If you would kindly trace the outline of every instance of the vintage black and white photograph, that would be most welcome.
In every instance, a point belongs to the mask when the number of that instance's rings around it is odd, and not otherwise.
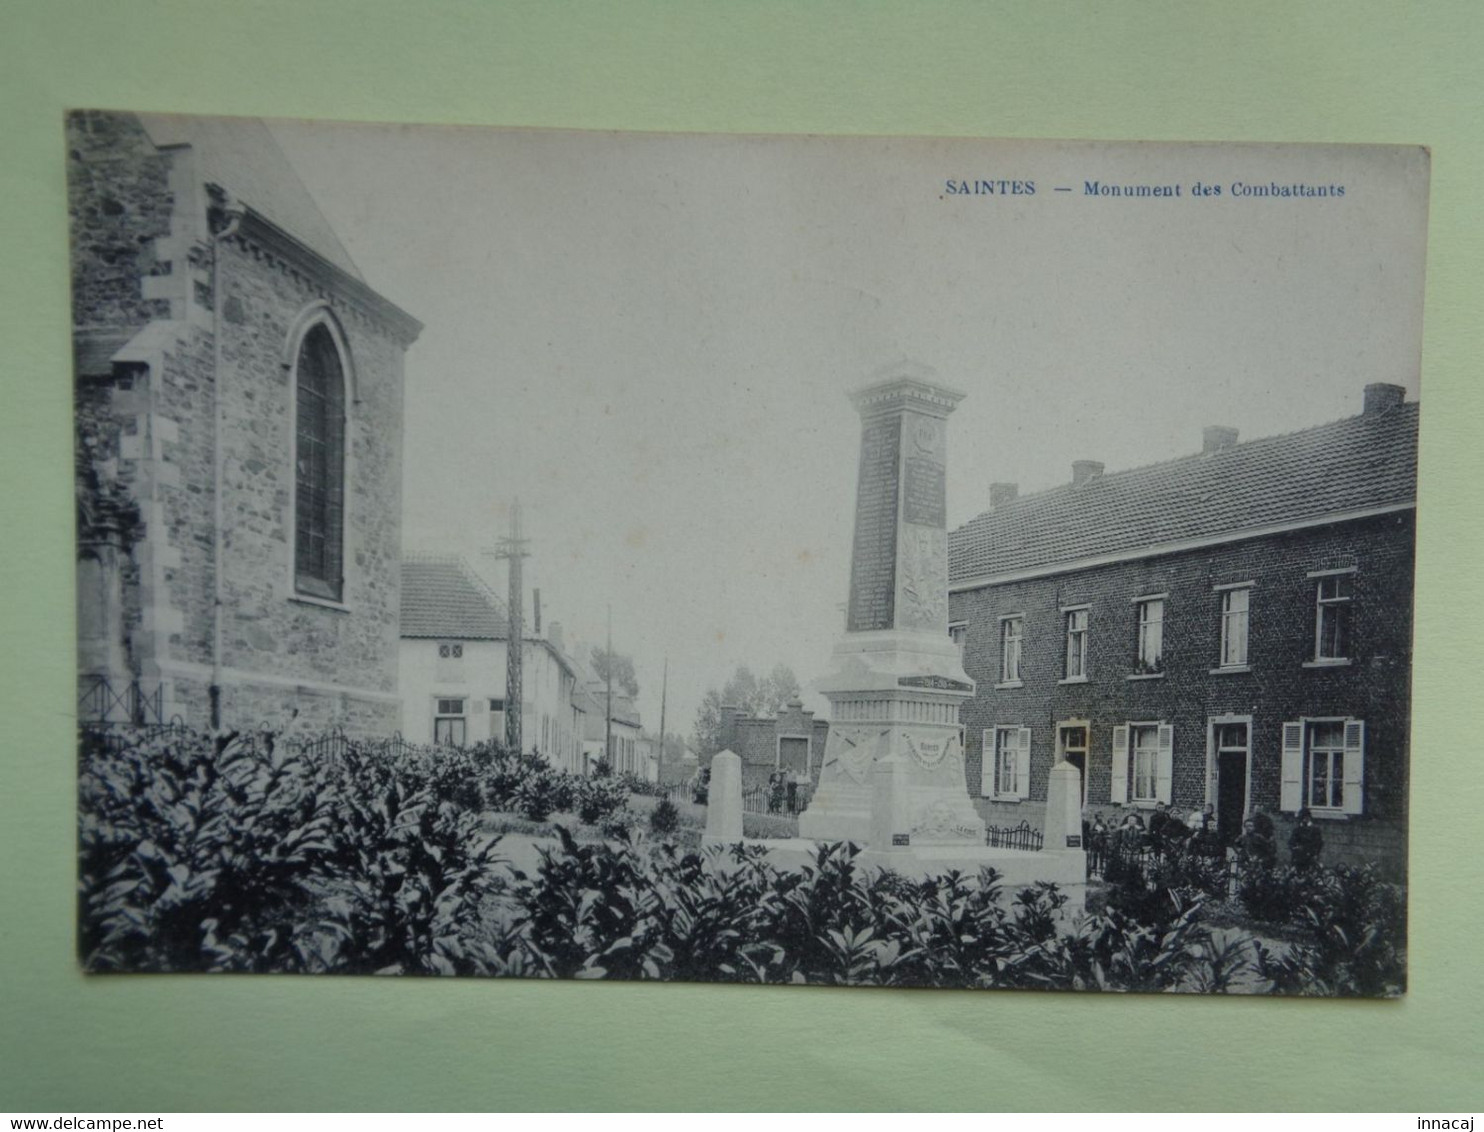
[[[1406,990],[1408,779],[1427,151],[1413,147],[597,133],[213,118],[83,110],[66,117],[72,276],[77,534],[79,961],[85,971],[458,975],[916,987],[1394,997]]]

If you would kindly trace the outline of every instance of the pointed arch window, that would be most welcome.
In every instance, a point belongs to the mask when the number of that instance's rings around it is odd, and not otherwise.
[[[346,384],[344,364],[337,344],[328,326],[322,321],[310,327],[301,340],[296,362],[295,519],[295,588],[298,593],[339,602],[343,594],[343,554]]]

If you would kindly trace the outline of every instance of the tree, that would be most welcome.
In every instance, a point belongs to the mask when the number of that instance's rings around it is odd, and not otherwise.
[[[769,674],[760,684],[760,694],[764,714],[776,714],[794,699],[801,697],[801,690],[797,677],[788,666],[780,663],[775,665]]]
[[[693,741],[699,756],[705,758],[723,748],[720,710],[723,701],[719,692],[715,689],[711,689],[706,692],[698,709],[693,731]]]
[[[702,756],[714,753],[724,746],[721,722],[721,707],[726,706],[736,707],[746,716],[774,716],[791,701],[800,696],[800,684],[788,665],[778,664],[761,680],[745,665],[739,666],[719,691],[711,688],[705,695],[698,710],[694,730],[694,740],[697,751]]]
[[[637,698],[639,690],[633,659],[617,652],[610,652],[601,646],[594,646],[591,651],[591,665],[600,679],[607,682],[611,665],[613,686],[618,691],[632,699]]]

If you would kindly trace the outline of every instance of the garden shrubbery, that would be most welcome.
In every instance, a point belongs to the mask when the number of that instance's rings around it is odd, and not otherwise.
[[[1168,861],[1121,877],[1100,910],[1067,923],[1064,895],[1049,884],[1004,894],[994,872],[921,881],[858,866],[855,846],[823,845],[807,867],[780,868],[758,846],[690,851],[675,842],[678,808],[662,798],[648,820],[659,842],[637,846],[621,778],[577,778],[491,745],[466,750],[347,744],[333,758],[312,759],[268,736],[216,738],[178,730],[118,745],[84,744],[80,787],[80,949],[89,970],[484,974],[898,985],[1349,994],[1399,994],[1404,982],[1404,915],[1399,891],[1365,868],[1249,874],[1240,895],[1254,917],[1283,915],[1293,941],[1275,948],[1202,922],[1213,881],[1200,862]],[[600,828],[609,842],[581,843],[561,825],[530,876],[500,861],[498,839],[480,828],[485,808],[517,810],[532,822],[571,810]]]
[[[680,826],[680,817],[678,809],[668,797],[662,797],[655,806],[650,815],[650,832],[656,836],[661,837],[671,836],[677,832]]]
[[[579,844],[563,829],[560,846],[546,852],[534,876],[519,875],[490,932],[499,942],[493,973],[581,977],[654,978],[771,983],[1138,990],[1229,989],[1231,959],[1223,945],[1198,923],[1193,907],[1166,929],[1153,929],[1119,913],[1084,918],[1068,933],[1057,916],[1066,898],[1049,884],[1023,890],[1007,906],[993,871],[914,882],[891,872],[859,869],[855,846],[825,845],[803,869],[779,869],[755,846],[690,854],[668,844],[647,855],[626,844]]]
[[[255,743],[240,736],[216,738],[175,730],[161,736],[113,748],[85,749],[80,782],[80,947],[84,964],[92,970],[173,971],[203,970],[470,973],[487,967],[477,929],[483,900],[501,884],[494,839],[482,833],[464,785],[478,764],[472,754],[459,751],[413,752],[394,758],[350,748],[338,759],[314,762],[267,737]]]

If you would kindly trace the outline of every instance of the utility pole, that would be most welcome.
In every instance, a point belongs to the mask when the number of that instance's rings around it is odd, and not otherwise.
[[[662,693],[659,754],[656,765],[656,784],[662,783],[662,775],[666,745],[666,710],[668,663],[668,659],[666,655],[664,662],[662,681]]]
[[[505,713],[505,743],[510,752],[518,754],[522,751],[523,654],[523,560],[529,553],[526,547],[529,541],[522,536],[521,509],[518,499],[512,504],[510,516],[510,533],[499,541],[493,556],[509,560],[508,608],[509,630],[507,645],[507,671]]]
[[[612,742],[612,675],[614,663],[612,647],[612,620],[610,603],[607,608],[606,673],[605,746],[605,757],[611,770],[617,771]]]

